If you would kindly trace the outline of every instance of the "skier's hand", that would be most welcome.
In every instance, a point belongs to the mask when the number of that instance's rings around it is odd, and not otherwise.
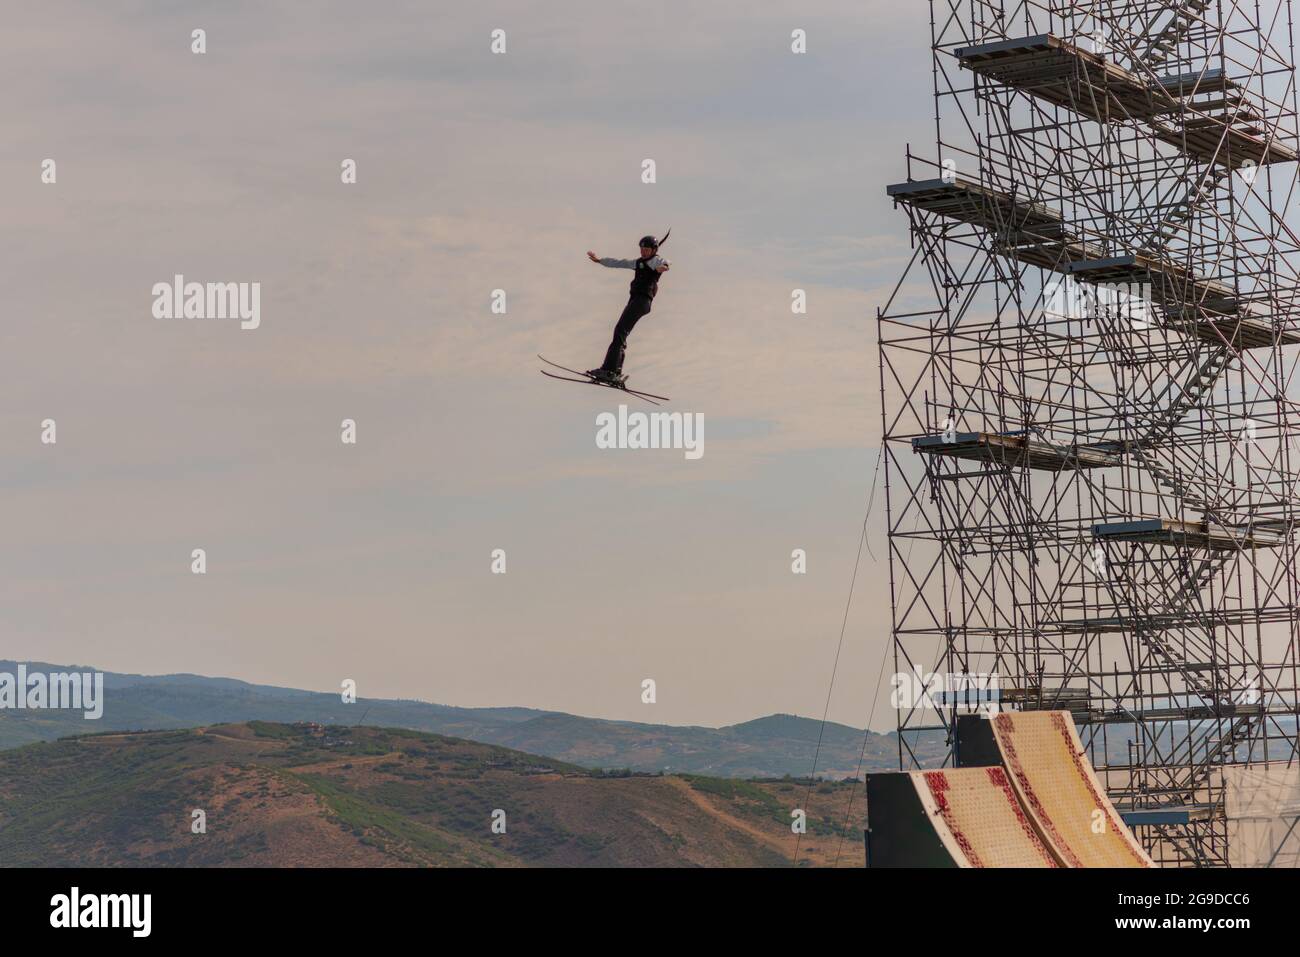
[[[599,258],[594,252],[589,250],[587,253],[588,258],[593,262],[599,262]]]
[[[657,267],[656,272],[662,273],[668,271],[670,267],[670,263],[665,260]]]

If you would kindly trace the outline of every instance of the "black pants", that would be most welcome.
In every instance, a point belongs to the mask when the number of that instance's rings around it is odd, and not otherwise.
[[[647,296],[635,296],[630,298],[616,325],[612,339],[601,368],[610,372],[621,372],[625,354],[627,338],[639,319],[651,312],[651,299]]]

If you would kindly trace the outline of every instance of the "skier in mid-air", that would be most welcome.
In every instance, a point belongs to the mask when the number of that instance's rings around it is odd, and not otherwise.
[[[590,260],[609,268],[625,268],[634,270],[628,302],[619,318],[602,365],[596,369],[589,370],[586,374],[601,383],[622,387],[627,379],[622,372],[628,336],[638,321],[650,312],[660,276],[670,268],[670,262],[657,254],[658,249],[668,238],[671,229],[659,240],[649,234],[640,240],[640,257],[636,259],[599,258],[592,250],[587,253]]]

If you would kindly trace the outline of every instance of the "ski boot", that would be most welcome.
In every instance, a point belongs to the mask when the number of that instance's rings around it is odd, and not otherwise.
[[[628,378],[620,372],[616,372],[600,368],[592,370],[588,370],[586,374],[599,383],[618,388],[623,388]]]

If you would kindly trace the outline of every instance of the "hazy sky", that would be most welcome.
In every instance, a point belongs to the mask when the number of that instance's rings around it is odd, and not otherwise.
[[[908,256],[906,220],[884,200],[884,184],[904,178],[903,147],[932,139],[927,6],[915,3],[564,2],[539,3],[50,3],[13,6],[0,37],[3,322],[0,326],[0,655],[147,673],[187,671],[326,691],[353,677],[362,696],[411,697],[459,705],[523,705],[619,719],[717,725],[778,711],[821,716],[881,427],[874,313]],[[638,236],[671,228],[671,270],[629,344],[630,385],[672,396],[671,410],[704,414],[705,454],[597,449],[595,415],[618,407],[617,393],[544,379],[534,353],[584,368],[599,363],[631,275],[589,264],[584,251],[630,258]],[[863,725],[889,631],[881,498],[864,555],[830,717]],[[261,326],[152,318],[152,286],[180,273],[190,280],[261,283]],[[790,314],[791,289],[808,290],[808,316]],[[207,549],[208,574],[190,574],[190,551]],[[808,550],[808,575],[790,573],[792,549]],[[886,687],[871,723],[892,728]],[[792,29],[808,31],[808,54],[790,53]],[[355,447],[338,439],[344,417],[359,424]],[[658,704],[640,702],[640,681],[657,681]],[[340,183],[340,163],[357,161],[358,184]],[[190,53],[192,29],[206,29],[207,53]],[[507,290],[508,314],[489,311],[495,288]],[[656,160],[658,183],[640,182],[642,159]],[[40,443],[45,418],[57,420],[57,445]],[[494,548],[506,550],[507,574],[490,574]],[[507,54],[490,53],[494,28],[506,30]],[[44,159],[57,161],[57,184],[40,182]]]

